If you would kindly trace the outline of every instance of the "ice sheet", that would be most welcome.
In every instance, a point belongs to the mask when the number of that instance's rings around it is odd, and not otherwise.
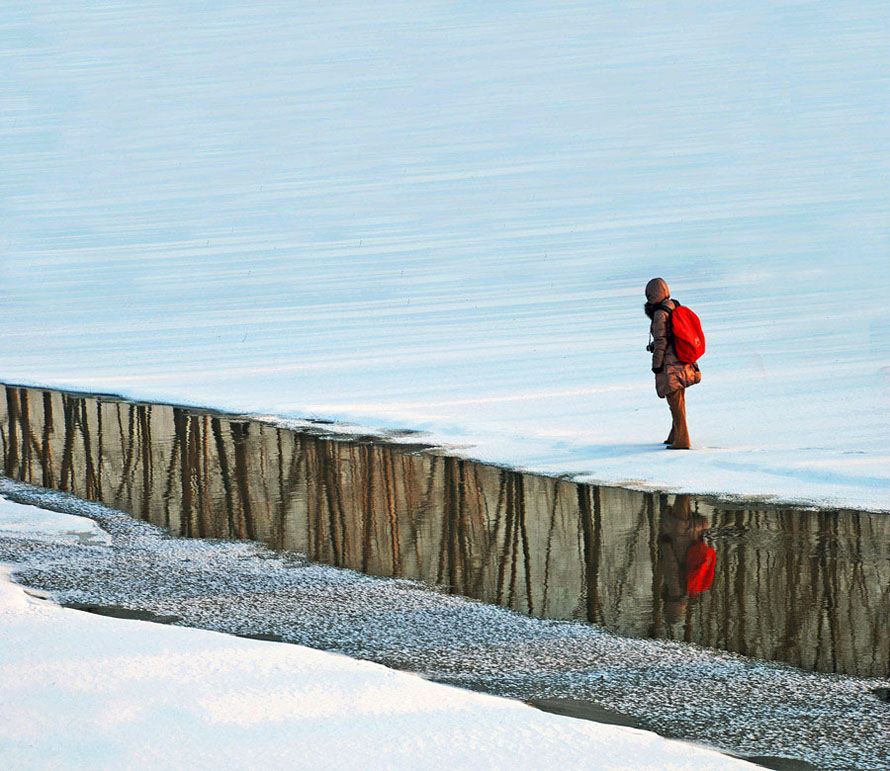
[[[58,385],[285,416],[349,419],[375,428],[419,428],[477,458],[634,486],[741,494],[876,509],[890,509],[890,273],[886,269],[890,227],[890,62],[888,5],[862,2],[594,3],[338,2],[317,7],[260,0],[249,5],[37,1],[0,7],[0,50],[6,75],[0,111],[0,255],[0,377],[11,382]],[[666,277],[676,297],[699,312],[708,338],[703,383],[687,394],[693,453],[664,452],[669,410],[653,393],[642,308],[644,284],[655,274]]]
[[[0,533],[7,537],[39,538],[47,535],[53,539],[73,539],[89,542],[111,543],[111,537],[92,520],[84,517],[42,509],[35,506],[27,505],[0,498]]]

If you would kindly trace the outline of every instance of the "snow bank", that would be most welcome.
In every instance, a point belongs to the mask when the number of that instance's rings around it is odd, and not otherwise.
[[[476,457],[615,483],[762,496],[879,509],[890,509],[890,272],[886,271],[890,214],[888,106],[890,6],[849,0],[811,2],[647,3],[645,11],[622,2],[400,3],[196,5],[159,1],[132,5],[37,0],[0,9],[0,40],[9,81],[0,110],[0,199],[4,215],[0,268],[0,377],[13,382],[57,385],[285,416],[348,419],[372,426],[417,428]],[[654,274],[666,277],[676,297],[700,313],[708,338],[703,383],[687,395],[694,453],[663,452],[669,411],[654,395],[647,353],[642,287]]]
[[[380,666],[298,646],[247,640],[213,632],[95,616],[29,597],[11,579],[11,566],[0,566],[0,694],[0,744],[5,764],[19,769],[62,768],[307,768],[468,768],[522,767],[694,769],[751,767],[711,750],[665,739],[651,733],[544,714],[520,703],[437,684]],[[47,514],[45,538],[81,531],[82,517]],[[0,519],[0,532],[18,531],[17,513]],[[5,501],[4,512],[16,511]]]

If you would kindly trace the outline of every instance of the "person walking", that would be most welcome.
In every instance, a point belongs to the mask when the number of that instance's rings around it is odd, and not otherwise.
[[[671,315],[680,304],[671,299],[667,283],[661,278],[653,278],[647,283],[645,291],[646,298],[645,313],[651,321],[650,334],[654,340],[646,347],[652,354],[651,368],[655,376],[656,391],[659,398],[666,398],[671,412],[672,426],[665,443],[669,449],[690,449],[690,440],[686,421],[685,398],[685,388],[701,382],[701,373],[697,364],[687,364],[677,357],[671,328]]]

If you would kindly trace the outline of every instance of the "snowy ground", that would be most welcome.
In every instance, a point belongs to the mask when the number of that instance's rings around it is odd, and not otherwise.
[[[0,57],[5,75],[0,102],[0,341],[0,378],[10,382],[58,385],[290,417],[323,416],[379,427],[420,428],[480,459],[634,485],[765,496],[876,509],[890,509],[890,272],[886,267],[890,238],[890,5],[858,1],[685,3],[673,2],[467,2],[207,3],[37,0],[0,5]],[[664,275],[679,299],[700,311],[708,337],[703,384],[688,393],[694,453],[663,452],[668,413],[650,381],[642,290],[653,275]]]
[[[208,3],[35,0],[0,4],[0,380],[62,386],[295,418],[315,416],[421,430],[478,458],[616,483],[763,496],[880,509],[890,508],[890,271],[889,7],[882,3],[737,1],[704,6],[672,2],[466,2]],[[0,748],[15,767],[349,763],[357,754],[379,766],[590,765],[592,758],[615,767],[728,767],[734,761],[645,734],[572,721],[308,649],[79,614],[27,596],[0,578]],[[663,274],[679,299],[700,311],[709,338],[703,384],[688,394],[694,453],[662,452],[667,406],[655,398],[648,366],[642,286]],[[82,549],[109,549],[94,526],[44,518],[43,544],[73,538]],[[3,509],[22,533],[21,510]]]
[[[219,768],[368,768],[579,768],[725,769],[752,766],[712,751],[645,732],[546,714],[516,702],[427,682],[416,676],[300,646],[248,640],[212,632],[95,616],[59,607],[52,602],[29,596],[10,579],[10,566],[0,566],[0,748],[5,766],[18,769]],[[97,544],[111,540],[92,520],[0,500],[0,534],[6,537]]]

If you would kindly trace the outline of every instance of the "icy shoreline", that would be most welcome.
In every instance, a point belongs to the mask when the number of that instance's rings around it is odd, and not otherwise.
[[[207,631],[100,617],[66,609],[28,594],[10,578],[14,566],[0,564],[0,661],[0,691],[0,738],[6,762],[17,768],[174,768],[186,765],[198,768],[354,768],[356,761],[369,768],[416,768],[543,767],[588,768],[594,756],[599,768],[749,768],[753,766],[707,749],[636,730],[553,716],[515,702],[433,683],[385,667],[303,647],[247,640]],[[65,542],[103,533],[93,521],[0,500],[0,534]]]
[[[546,476],[646,492],[686,493],[733,502],[756,502],[819,509],[849,509],[890,514],[890,477],[882,458],[870,457],[867,452],[846,451],[832,460],[791,461],[786,450],[738,449],[695,447],[688,453],[667,452],[662,444],[625,445],[620,443],[598,447],[597,470],[590,470],[591,458],[582,457],[584,450],[563,439],[555,443],[550,438],[485,435],[457,430],[442,433],[424,423],[425,428],[406,423],[380,424],[366,416],[363,424],[350,412],[326,412],[309,415],[273,414],[221,396],[207,404],[182,396],[159,397],[151,388],[132,388],[119,392],[78,381],[63,381],[57,384],[23,380],[6,386],[58,390],[142,404],[172,405],[250,419],[289,429],[310,429],[334,436],[375,435],[388,442],[429,445],[430,450],[507,469]],[[827,468],[835,463],[875,473],[874,477],[846,477]],[[826,466],[824,471],[806,471],[809,464]],[[774,461],[778,469],[761,468]],[[750,461],[747,466],[739,459],[746,454]],[[615,475],[633,471],[633,478]]]
[[[381,579],[307,562],[298,555],[270,551],[257,543],[172,539],[160,529],[100,505],[57,492],[7,482],[5,490],[21,501],[78,514],[99,524],[113,539],[112,545],[0,539],[0,559],[17,561],[20,581],[63,602],[123,607],[157,616],[176,616],[180,625],[238,634],[275,636],[291,643],[344,653],[451,684],[525,700],[544,697],[590,700],[611,710],[643,720],[646,727],[725,748],[748,756],[785,754],[817,763],[820,767],[876,769],[886,760],[886,707],[870,692],[884,681],[813,673],[684,644],[622,638],[584,624],[544,621],[437,591],[413,581]]]

